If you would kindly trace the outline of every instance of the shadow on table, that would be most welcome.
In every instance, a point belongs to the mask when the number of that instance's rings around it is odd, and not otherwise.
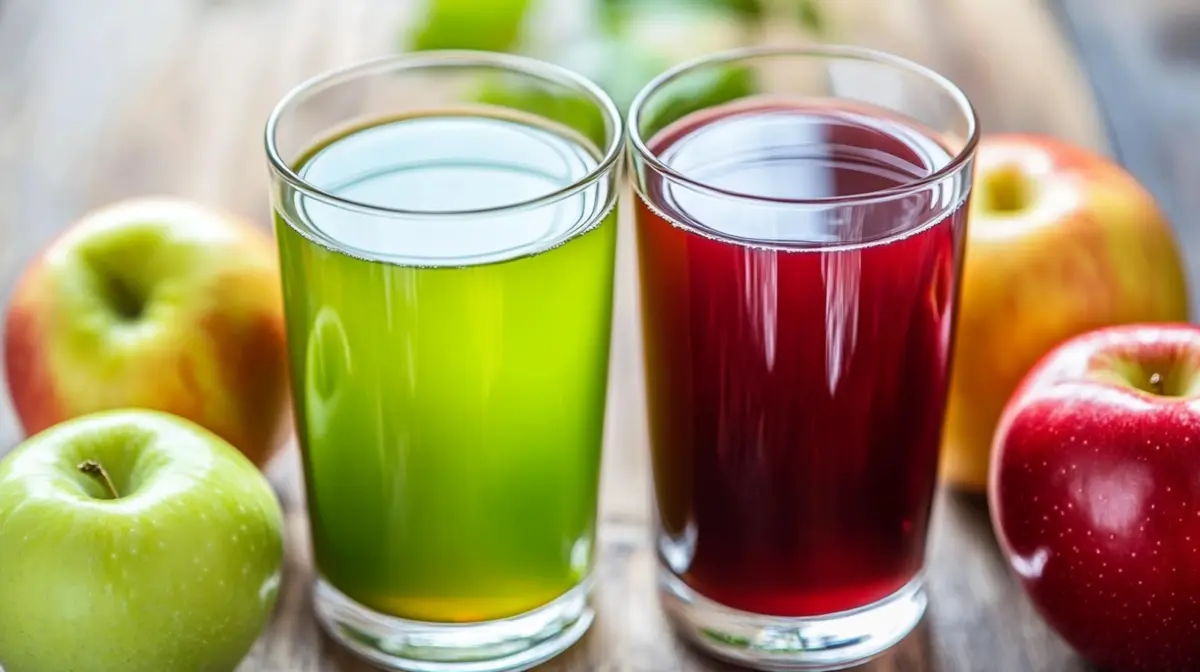
[[[939,669],[930,652],[930,639],[927,621],[923,621],[917,629],[899,644],[870,663],[851,669],[855,672],[949,672]],[[600,661],[592,660],[589,654],[595,647],[589,645],[589,640],[596,634],[594,630],[588,633],[575,645],[548,664],[535,669],[589,672],[609,672]],[[328,672],[379,672],[379,668],[374,667],[354,656],[321,631],[319,635],[323,661],[329,665]],[[743,672],[744,668],[722,662],[709,657],[681,641],[678,645],[678,666],[674,671],[664,670],[661,672]],[[1085,672],[1083,667],[1078,672]]]
[[[846,672],[950,672],[939,669],[931,653],[931,649],[928,619],[925,619],[911,634],[894,647],[867,664],[852,668]],[[744,668],[714,660],[690,645],[679,644],[680,671],[685,672],[742,672]]]
[[[853,669],[859,672],[969,672],[973,670],[1042,670],[1058,672],[1095,672],[1041,629],[999,628],[996,623],[1021,623],[1034,618],[1031,608],[1009,583],[992,531],[985,497],[943,491],[940,502],[943,533],[951,535],[942,546],[938,575],[932,578],[931,597],[941,602],[935,603],[915,631],[876,660]],[[601,567],[606,576],[597,595],[598,619],[582,640],[549,663],[536,668],[540,672],[737,672],[744,669],[714,660],[671,634],[665,620],[655,613],[653,560],[645,546],[614,544],[610,538],[609,544],[626,552],[610,551]],[[377,669],[357,659],[320,631],[315,659],[321,661],[318,669],[336,672],[373,672]],[[1008,596],[1000,605],[978,605],[957,599],[962,595],[994,590]],[[307,593],[303,599],[302,619],[312,619]],[[319,630],[312,623],[302,637],[313,637]],[[296,567],[292,578],[308,569]],[[1019,652],[1024,646],[1035,650]]]
[[[380,672],[381,668],[377,668],[362,660],[340,645],[322,630],[319,630],[320,644],[323,660],[329,667],[322,668],[322,672]],[[555,658],[549,663],[532,669],[578,672],[604,672],[601,668],[596,667],[589,659],[588,651],[594,649],[587,644],[594,635],[594,630],[585,634],[583,638],[569,649]]]
[[[320,631],[321,647],[327,654],[324,659],[330,664],[329,672],[379,672],[377,668],[359,659],[340,646],[325,633]]]
[[[986,495],[948,490],[942,493],[941,505],[947,509],[944,513],[952,521],[952,526],[957,533],[966,535],[981,548],[985,548],[999,557],[1000,549],[993,530],[988,501]]]

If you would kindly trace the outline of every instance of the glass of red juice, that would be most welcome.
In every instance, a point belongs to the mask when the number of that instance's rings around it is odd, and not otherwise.
[[[654,482],[660,599],[677,630],[709,653],[747,666],[774,669],[836,669],[871,659],[903,638],[919,623],[926,606],[923,566],[947,393],[978,123],[967,97],[945,77],[902,58],[857,47],[759,48],[711,55],[667,71],[644,88],[629,111],[630,155],[635,189],[645,362]],[[705,107],[691,93],[734,75],[752,84],[741,97]]]

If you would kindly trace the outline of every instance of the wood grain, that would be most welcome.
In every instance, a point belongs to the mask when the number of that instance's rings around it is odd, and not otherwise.
[[[104,0],[3,0],[0,4],[0,175],[0,299],[6,300],[25,265],[52,236],[90,208],[123,197],[163,192],[198,199],[269,226],[262,125],[271,106],[291,86],[319,71],[394,50],[396,34],[417,10],[408,0]],[[973,0],[830,0],[830,40],[868,45],[914,58],[957,80],[979,106],[985,129],[1047,132],[1107,152],[1103,130],[1083,76],[1047,7],[1036,1],[980,2]],[[600,617],[583,641],[544,670],[729,670],[693,652],[671,637],[655,603],[649,521],[646,437],[632,244],[627,217],[623,218],[600,534],[602,543],[597,600]],[[929,568],[933,605],[920,629],[865,670],[1038,671],[1083,669],[1073,655],[1043,626],[1009,578],[996,550],[982,503],[944,493],[938,498]],[[283,597],[271,625],[240,669],[247,671],[366,670],[321,635],[313,622],[307,588],[311,571],[295,450],[290,448],[270,469],[288,511],[288,558]],[[21,436],[7,401],[0,403],[0,446],[12,446]],[[542,21],[551,26],[575,16],[560,3],[544,3]],[[768,29],[761,39],[780,43],[802,39],[785,30]],[[1132,8],[1135,0],[1113,0]]]

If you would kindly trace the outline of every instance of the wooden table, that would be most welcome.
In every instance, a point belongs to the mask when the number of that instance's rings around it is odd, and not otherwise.
[[[267,228],[266,170],[261,148],[262,123],[271,105],[291,86],[317,71],[394,50],[396,33],[415,8],[406,0],[0,0],[0,176],[0,298],[6,299],[21,268],[55,233],[89,208],[124,197],[163,192],[190,197],[245,215]],[[875,46],[920,60],[958,81],[977,104],[986,131],[1023,130],[1048,133],[1107,152],[1112,144],[1070,40],[1086,53],[1089,45],[1116,40],[1129,63],[1139,44],[1135,27],[1185,8],[1187,0],[1106,0],[1115,9],[1096,20],[1091,0],[1062,0],[1053,7],[1075,27],[1069,37],[1059,30],[1052,8],[1034,0],[833,0],[827,2],[832,40]],[[727,670],[672,639],[656,605],[648,527],[649,492],[636,297],[628,228],[622,234],[602,511],[597,621],[585,639],[544,670]],[[1042,624],[1009,578],[995,547],[983,502],[945,493],[938,496],[930,558],[931,606],[922,627],[866,670],[1021,671],[1086,669]],[[240,669],[250,671],[366,670],[323,637],[314,624],[307,590],[311,571],[295,450],[290,448],[269,471],[289,512],[287,567],[283,594],[274,621]],[[1143,147],[1125,149],[1175,214],[1200,211],[1196,188],[1180,191],[1178,171],[1197,179],[1200,163],[1170,164]],[[1171,44],[1153,63],[1200,58],[1174,26],[1157,36]],[[12,446],[20,437],[7,401],[0,398],[0,446]],[[1151,118],[1141,117],[1142,136],[1166,143]],[[1113,110],[1121,110],[1120,83],[1107,82]],[[796,39],[782,31],[767,31],[767,41]],[[1139,127],[1134,115],[1108,128]],[[1200,134],[1190,137],[1193,154],[1200,145]]]

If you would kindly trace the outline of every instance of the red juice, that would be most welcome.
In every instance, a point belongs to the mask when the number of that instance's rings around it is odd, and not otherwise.
[[[658,133],[647,145],[665,166],[720,193],[665,177],[651,167],[641,181],[637,213],[649,410],[661,563],[694,590],[722,605],[754,613],[784,616],[824,615],[869,605],[901,589],[922,570],[946,395],[966,209],[945,181],[899,190],[947,165],[953,156],[929,131],[870,109],[761,100],[737,103],[692,114]],[[866,201],[809,200],[870,195]]]

